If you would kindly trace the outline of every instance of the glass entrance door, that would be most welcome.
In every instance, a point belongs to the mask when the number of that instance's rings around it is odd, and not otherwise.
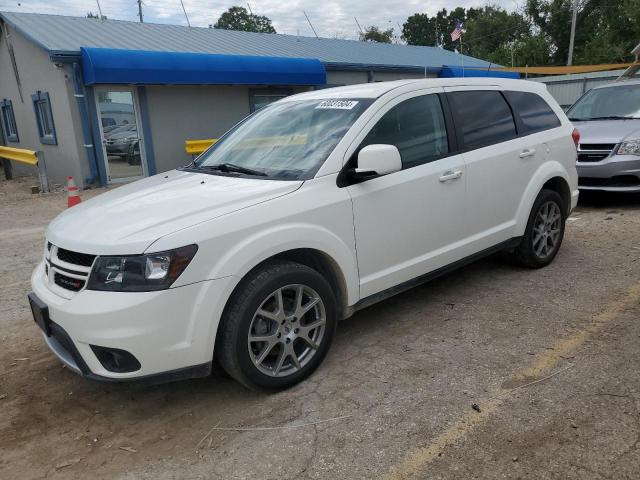
[[[134,89],[128,88],[96,87],[95,95],[99,117],[105,166],[109,184],[134,180],[146,175],[146,166],[137,105]]]

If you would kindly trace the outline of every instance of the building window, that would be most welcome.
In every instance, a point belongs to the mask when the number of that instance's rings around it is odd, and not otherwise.
[[[19,142],[18,132],[17,129],[14,112],[11,100],[4,99],[0,102],[0,106],[2,123],[7,141],[14,142]]]
[[[269,104],[286,97],[293,93],[292,89],[280,88],[262,88],[258,89],[249,89],[250,112],[252,113],[260,109]]]
[[[49,95],[47,92],[41,92],[39,91],[35,94],[32,97],[38,130],[41,143],[46,144],[56,145],[57,141],[51,106]]]

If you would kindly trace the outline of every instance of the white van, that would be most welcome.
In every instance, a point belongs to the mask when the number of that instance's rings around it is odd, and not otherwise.
[[[187,166],[115,189],[61,213],[48,227],[42,261],[32,275],[31,307],[48,345],[69,368],[89,378],[114,381],[150,378],[157,381],[208,375],[214,356],[229,374],[247,387],[270,390],[288,387],[311,374],[327,353],[338,321],[367,306],[466,263],[500,250],[510,250],[519,262],[534,269],[551,263],[561,245],[566,218],[577,202],[576,133],[563,112],[541,84],[515,80],[469,78],[410,80],[343,87],[297,94],[267,106],[238,123],[213,146]]]

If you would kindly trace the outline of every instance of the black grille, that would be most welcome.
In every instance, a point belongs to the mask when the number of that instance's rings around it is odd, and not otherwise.
[[[585,177],[579,178],[579,186],[590,187],[633,187],[640,186],[640,178],[632,175],[624,175],[622,176],[616,176],[609,178]]]
[[[76,292],[80,290],[84,287],[85,281],[66,276],[55,271],[54,276],[54,282],[59,286],[68,290]]]
[[[80,253],[67,250],[59,248],[57,252],[57,256],[59,260],[72,264],[77,265],[88,267],[92,266],[94,260],[96,256],[94,255]]]
[[[580,150],[600,150],[609,152],[613,150],[615,146],[615,144],[580,144]]]
[[[602,160],[606,158],[610,155],[612,150],[615,148],[615,144],[580,144],[578,152],[578,162],[597,162]]]

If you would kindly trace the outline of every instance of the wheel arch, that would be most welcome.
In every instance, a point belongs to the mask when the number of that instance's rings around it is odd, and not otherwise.
[[[277,253],[261,261],[250,270],[239,280],[228,299],[232,297],[243,280],[266,264],[273,261],[290,261],[299,263],[313,269],[322,275],[331,286],[336,296],[336,302],[338,306],[338,319],[342,317],[347,308],[348,297],[347,282],[343,272],[339,265],[333,257],[321,250],[314,248],[294,248]]]
[[[559,162],[554,161],[552,162],[547,162],[538,169],[531,179],[518,207],[516,219],[516,224],[515,235],[520,236],[524,234],[532,207],[538,195],[542,189],[547,188],[555,191],[559,193],[565,203],[567,216],[571,208],[571,194],[569,177],[565,169]]]

